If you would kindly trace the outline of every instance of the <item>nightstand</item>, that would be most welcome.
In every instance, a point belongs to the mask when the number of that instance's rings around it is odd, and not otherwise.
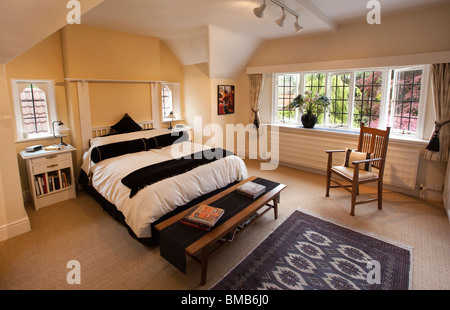
[[[53,150],[49,151],[43,150],[32,152],[21,151],[19,155],[26,161],[31,195],[33,204],[36,210],[38,210],[43,207],[76,197],[76,190],[72,158],[72,152],[76,150],[73,146],[68,145],[58,150]]]

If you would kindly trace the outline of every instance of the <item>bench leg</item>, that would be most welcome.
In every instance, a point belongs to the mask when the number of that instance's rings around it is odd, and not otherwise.
[[[276,221],[278,218],[278,202],[280,198],[280,197],[279,193],[274,199],[273,201],[274,203],[273,207],[274,209],[274,217]]]
[[[210,248],[209,246],[205,246],[202,250],[201,269],[201,286],[205,285],[206,283],[207,270],[209,254],[210,254]]]

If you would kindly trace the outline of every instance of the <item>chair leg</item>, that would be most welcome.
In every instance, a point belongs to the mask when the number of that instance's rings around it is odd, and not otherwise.
[[[378,209],[381,210],[382,210],[382,204],[383,188],[383,184],[382,179],[379,179],[378,182]]]
[[[330,186],[331,176],[332,158],[332,152],[328,153],[327,170],[327,176],[326,193],[326,197],[329,197]]]
[[[351,216],[355,216],[355,208],[356,203],[357,189],[357,184],[355,188],[355,183],[352,188],[351,206],[351,210],[350,214]]]
[[[326,197],[329,197],[330,185],[331,173],[328,169],[327,174],[326,193]]]

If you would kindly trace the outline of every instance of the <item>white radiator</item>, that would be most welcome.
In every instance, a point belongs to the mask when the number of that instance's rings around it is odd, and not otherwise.
[[[316,132],[311,134],[304,130],[280,130],[278,140],[274,140],[272,145],[279,145],[279,159],[280,163],[286,163],[319,170],[325,171],[327,163],[328,157],[325,150],[338,150],[348,148],[356,148],[358,135],[336,135]],[[393,146],[391,141],[388,147],[387,157],[384,175],[384,183],[409,189],[415,190],[419,159],[419,150],[416,148],[402,147],[395,145]],[[344,153],[335,153],[333,156],[333,165],[337,165],[344,162]]]

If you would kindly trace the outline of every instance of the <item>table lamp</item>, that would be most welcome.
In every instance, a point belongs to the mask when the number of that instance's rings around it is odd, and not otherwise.
[[[174,118],[175,120],[175,117],[173,113],[173,111],[171,111],[167,117],[166,115],[166,118],[171,119],[170,124],[168,129],[170,130],[172,129],[172,125],[171,125]]]
[[[61,140],[59,144],[59,146],[67,146],[67,144],[63,142],[63,135],[61,135],[61,132],[70,131],[70,130],[71,129],[64,125],[62,121],[54,121],[52,124],[53,134],[56,139],[57,137],[55,133],[57,132],[58,133]],[[55,123],[57,123],[56,128],[55,127]]]

